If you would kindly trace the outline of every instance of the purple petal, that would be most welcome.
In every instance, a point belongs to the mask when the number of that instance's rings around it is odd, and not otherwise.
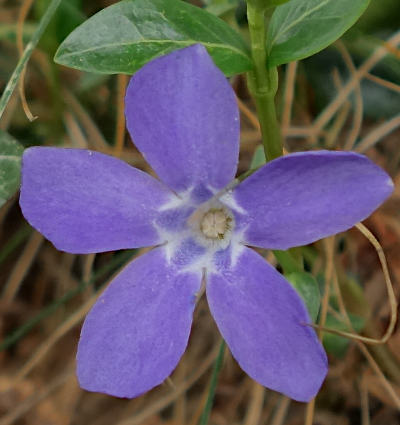
[[[326,355],[313,329],[305,324],[311,322],[302,300],[288,282],[261,257],[251,249],[245,247],[234,265],[229,268],[229,263],[219,267],[219,272],[213,273],[208,277],[207,296],[210,308],[222,335],[242,369],[258,382],[263,385],[299,401],[307,401],[316,395],[327,373],[327,362]]]
[[[234,178],[237,166],[239,145],[239,115],[234,93],[223,74],[215,65],[204,47],[200,45],[194,45],[187,48],[178,50],[150,62],[138,71],[131,79],[126,96],[126,111],[127,125],[134,142],[161,179],[170,187],[179,192],[195,188],[198,198],[203,199],[210,195],[205,189],[209,186],[219,190]]]
[[[195,294],[200,286],[200,278],[197,274],[180,273],[179,269],[167,264],[165,257],[164,248],[157,248],[152,251],[136,259],[121,272],[101,296],[87,317],[83,326],[77,354],[77,372],[81,387],[87,390],[104,393],[119,397],[133,398],[149,390],[163,382],[175,368],[187,345],[195,302]]]
[[[157,209],[164,203],[168,202],[173,195],[160,183],[150,176],[115,158],[95,152],[85,150],[35,147],[25,150],[22,162],[22,181],[20,203],[22,211],[27,221],[61,250],[74,253],[89,253],[152,245],[162,242],[152,223],[158,215]]]
[[[274,249],[285,249],[295,246],[304,245],[333,234],[346,230],[367,217],[390,195],[393,189],[393,183],[388,175],[366,157],[355,153],[340,152],[316,151],[288,155],[270,162],[241,183],[233,192],[233,202],[237,204],[237,221],[238,227],[246,227],[243,242],[250,245]]]

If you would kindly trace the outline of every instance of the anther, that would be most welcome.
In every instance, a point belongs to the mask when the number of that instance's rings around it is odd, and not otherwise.
[[[204,215],[201,221],[200,228],[202,232],[207,238],[212,239],[224,239],[225,233],[230,227],[231,218],[225,214],[225,212],[221,209],[211,209]]]

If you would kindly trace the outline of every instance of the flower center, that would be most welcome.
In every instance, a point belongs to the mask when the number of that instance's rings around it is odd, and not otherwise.
[[[217,200],[213,200],[207,202],[199,207],[189,218],[187,222],[188,226],[191,230],[196,241],[198,241],[201,245],[211,249],[214,251],[217,250],[224,249],[229,245],[232,235],[233,230],[235,226],[234,217],[231,211],[223,204]]]
[[[201,231],[205,237],[210,239],[219,240],[224,239],[226,233],[230,228],[230,223],[232,222],[232,218],[225,213],[223,209],[211,209],[204,214],[201,220],[200,227]]]

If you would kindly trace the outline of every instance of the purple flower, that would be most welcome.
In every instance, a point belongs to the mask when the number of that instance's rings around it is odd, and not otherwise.
[[[283,249],[306,244],[347,229],[366,217],[392,193],[393,184],[387,174],[365,157],[354,153],[320,151],[291,154],[268,163],[241,183],[234,181],[239,153],[239,115],[233,90],[201,45],[195,45],[153,60],[136,73],[129,84],[126,96],[126,117],[129,131],[136,145],[158,175],[159,181],[113,157],[85,150],[34,147],[24,153],[20,205],[27,220],[59,249],[73,253],[90,253],[155,245],[153,250],[136,259],[124,268],[101,296],[87,317],[82,330],[77,357],[79,382],[83,388],[116,396],[133,398],[160,384],[175,368],[187,345],[196,298],[204,276],[208,302],[219,329],[241,367],[259,383],[299,401],[307,401],[317,393],[327,373],[327,357],[313,329],[305,324],[311,321],[302,300],[286,280],[258,254],[246,245],[272,249]]]

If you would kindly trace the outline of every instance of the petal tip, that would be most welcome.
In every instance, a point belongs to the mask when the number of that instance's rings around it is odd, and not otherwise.
[[[196,43],[180,50],[185,51],[192,51],[196,54],[206,54],[208,55],[206,47],[202,44],[200,43]]]
[[[395,186],[393,181],[389,176],[386,181],[387,186],[390,188],[390,192],[393,192]]]
[[[114,397],[126,399],[133,399],[140,396],[147,391],[136,392],[129,388],[125,388],[121,386],[117,386],[113,387],[103,382],[97,382],[95,378],[93,379],[88,379],[85,375],[80,369],[78,364],[76,374],[80,388],[86,391],[91,392],[103,394]]]
[[[319,366],[319,373],[311,379],[304,380],[302,383],[295,382],[296,386],[282,390],[277,389],[277,391],[296,401],[304,403],[310,402],[313,398],[317,396],[324,382],[328,372],[328,367],[327,362],[324,367]]]

